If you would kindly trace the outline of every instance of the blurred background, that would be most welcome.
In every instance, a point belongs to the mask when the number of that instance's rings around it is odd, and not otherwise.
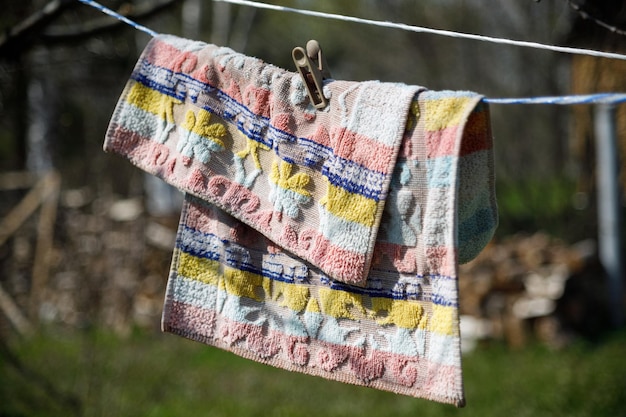
[[[593,105],[491,105],[500,223],[495,239],[476,260],[462,267],[460,281],[464,366],[469,406],[465,410],[272,369],[159,331],[161,309],[182,195],[117,157],[102,152],[103,137],[114,106],[149,36],[74,0],[1,2],[0,33],[0,416],[113,415],[301,416],[382,415],[571,415],[626,416],[626,332],[611,319],[606,274],[598,259],[598,219]],[[434,90],[472,90],[490,97],[521,97],[626,91],[626,62],[422,34],[200,0],[101,1],[154,30],[226,46],[292,71],[291,49],[315,38],[321,43],[334,79],[390,81],[421,85]],[[626,53],[626,4],[615,0],[393,0],[387,1],[275,0],[267,3],[469,33]],[[626,162],[626,104],[615,109],[619,159]],[[621,163],[620,190],[626,189],[625,168]]]

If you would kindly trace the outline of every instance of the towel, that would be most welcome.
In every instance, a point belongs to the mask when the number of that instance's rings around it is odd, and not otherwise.
[[[310,105],[300,76],[226,48],[160,34],[144,50],[113,114],[105,140],[105,150],[120,154],[141,168],[186,192],[169,279],[163,315],[163,329],[261,362],[295,371],[457,405],[464,405],[458,315],[457,262],[472,259],[490,239],[497,222],[493,177],[493,160],[488,108],[479,95],[469,92],[436,91],[395,83],[326,80],[323,92],[331,103],[321,112]]]

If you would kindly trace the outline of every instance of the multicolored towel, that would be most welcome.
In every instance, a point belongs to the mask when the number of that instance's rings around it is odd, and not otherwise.
[[[377,82],[326,81],[324,93],[331,103],[320,112],[310,105],[300,76],[221,47],[165,35],[154,38],[143,53],[112,117],[104,149],[119,153],[143,169],[187,192],[170,274],[163,318],[164,330],[222,348],[252,359],[291,370],[458,405],[464,404],[460,357],[457,272],[458,260],[467,261],[477,254],[491,237],[497,221],[493,179],[493,162],[488,110],[478,94],[466,92],[431,92],[419,87]]]

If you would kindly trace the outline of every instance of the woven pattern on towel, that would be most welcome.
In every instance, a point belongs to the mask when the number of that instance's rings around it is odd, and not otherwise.
[[[296,76],[226,49],[171,37],[159,37],[146,48],[121,98],[108,131],[105,148],[129,158],[135,164],[187,192],[169,279],[163,315],[163,329],[265,363],[290,370],[457,405],[464,405],[458,314],[457,263],[475,256],[490,239],[497,222],[493,183],[493,162],[488,109],[477,94],[465,92],[435,92],[395,84],[331,82],[326,85],[331,102],[330,108],[318,113],[311,108]],[[361,269],[352,276],[346,268]]]
[[[399,84],[335,81],[326,86],[326,94],[334,99],[325,111],[317,112],[310,104],[300,76],[227,49],[168,36],[160,36],[151,42],[142,55],[124,92],[111,121],[105,149],[123,154],[144,170],[159,176],[179,188],[214,204],[258,230],[273,241],[322,269],[333,279],[364,286],[395,162],[402,138],[411,100],[419,88]]]

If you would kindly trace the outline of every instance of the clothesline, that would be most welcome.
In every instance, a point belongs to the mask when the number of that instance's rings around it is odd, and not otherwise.
[[[614,59],[626,60],[626,55],[579,48],[557,46],[539,43],[501,38],[428,28],[398,23],[359,18],[350,16],[299,9],[246,0],[213,0],[229,3],[284,12],[288,12],[317,17],[398,29],[416,32],[427,33],[457,38],[461,38],[487,42],[554,51],[563,53],[584,55]],[[596,94],[536,97],[522,98],[484,98],[485,102],[495,104],[550,104],[555,105],[594,104],[598,103],[607,104],[617,104],[626,102],[626,93],[600,93]],[[121,21],[153,37],[157,36],[158,32],[139,24],[116,12],[92,0],[77,0]]]
[[[159,33],[145,26],[141,25],[114,11],[94,1],[88,0],[77,0],[83,3],[97,9],[103,13],[115,18],[129,25],[134,28],[147,34],[154,38]]]
[[[350,16],[299,9],[246,0],[213,0],[222,2],[235,4],[278,11],[294,13],[311,16],[371,25],[376,26],[392,28],[421,33],[427,33],[457,38],[469,39],[486,42],[512,45],[517,46],[548,50],[572,54],[580,54],[615,59],[626,60],[626,55],[579,48],[557,46],[533,42],[508,39],[444,30],[435,29],[385,21],[366,19]]]
[[[522,98],[485,98],[483,101],[494,104],[543,104],[564,105],[587,104],[617,104],[626,102],[626,93],[595,93],[597,94],[579,95],[553,96]]]

